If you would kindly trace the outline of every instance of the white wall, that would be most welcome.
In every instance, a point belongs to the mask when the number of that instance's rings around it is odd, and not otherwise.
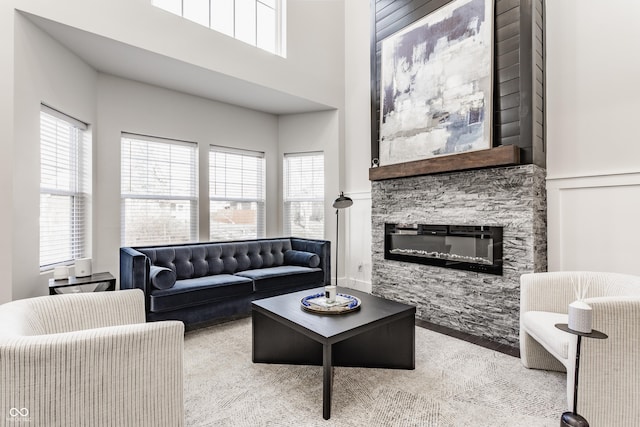
[[[95,225],[94,229],[96,269],[100,271],[111,271],[116,275],[119,271],[120,223],[120,158],[121,132],[125,132],[170,138],[198,143],[199,169],[199,241],[209,241],[209,221],[208,152],[210,144],[264,152],[267,172],[266,181],[266,195],[276,195],[280,192],[277,173],[278,161],[278,121],[276,116],[213,101],[117,77],[100,74],[98,80],[98,109],[99,125],[97,135],[98,144],[96,156],[97,180],[95,190]],[[266,235],[277,235],[279,229],[277,197],[268,197],[266,207]]]
[[[640,38],[640,28],[637,24],[637,17],[640,13],[640,3],[633,0],[614,0],[604,3],[593,0],[567,0],[562,2],[548,1],[546,5],[547,56],[546,60],[548,231],[549,271],[578,270],[614,271],[640,274],[640,248],[637,244],[640,234],[636,226],[640,213],[640,138],[635,128],[638,121],[640,86],[637,82],[640,71],[640,51],[635,45]]]
[[[335,210],[330,206],[339,194],[339,182],[338,165],[340,161],[338,144],[339,134],[339,112],[335,110],[319,112],[279,116],[279,132],[278,136],[279,144],[279,181],[282,182],[282,161],[285,153],[320,151],[324,153],[325,173],[325,238],[332,241],[332,278],[335,272]],[[283,203],[282,192],[278,200],[278,206],[282,207]],[[282,218],[282,211],[278,217]]]
[[[353,199],[354,203],[345,213],[346,218],[344,227],[347,232],[347,240],[341,250],[346,255],[345,264],[340,271],[340,276],[345,278],[339,283],[365,292],[372,292],[372,285],[371,281],[372,273],[372,242],[371,219],[371,191],[363,192],[350,192],[349,196]]]
[[[0,201],[0,225],[0,256],[3,274],[0,283],[0,304],[12,300],[13,262],[13,206],[11,202],[13,195],[13,156],[6,153],[13,153],[14,129],[13,118],[14,66],[12,60],[3,60],[7,58],[14,58],[14,22],[11,4],[0,2],[0,95],[0,129],[2,129],[2,138],[0,138],[0,152],[5,154],[0,157]]]
[[[288,0],[287,5],[288,12],[287,29],[287,59],[260,50],[222,34],[167,12],[152,5],[150,0],[107,0],[97,1],[75,0],[9,0],[16,8],[44,18],[156,53],[180,60],[190,64],[338,108],[341,107],[343,96],[343,34],[342,30],[343,0]]]
[[[283,152],[304,150],[310,147],[324,151],[331,165],[340,165],[340,148],[344,141],[344,61],[344,0],[289,0],[288,58],[279,58],[152,7],[148,0],[118,0],[91,2],[80,0],[49,1],[45,0],[12,0],[0,3],[0,68],[1,76],[0,119],[5,131],[0,143],[8,155],[0,157],[0,181],[0,197],[9,201],[0,208],[1,230],[0,255],[6,264],[0,288],[0,302],[47,293],[46,282],[50,274],[40,275],[38,267],[39,155],[39,104],[43,101],[94,126],[94,212],[93,249],[94,271],[106,270],[118,275],[119,221],[119,137],[121,131],[136,132],[200,142],[200,169],[204,173],[206,146],[210,143],[266,151],[268,174],[267,234],[272,237],[281,233],[280,191],[281,177],[278,173]],[[67,25],[220,72],[319,103],[336,107],[334,111],[278,117],[103,74],[93,69],[15,12],[15,8]],[[339,169],[330,169],[327,188],[332,200],[341,180]],[[200,205],[201,235],[207,234],[206,206]],[[202,201],[208,199],[205,185],[200,189]],[[326,236],[333,235],[331,224]]]
[[[98,75],[75,57],[69,69],[54,61],[45,76],[43,64],[51,60],[50,53],[71,54],[53,44],[20,17],[14,19],[14,7],[62,23],[325,104],[337,106],[338,111],[288,116],[277,119],[277,138],[283,139],[275,160],[280,163],[282,152],[324,145],[339,167],[327,183],[328,205],[340,189],[354,199],[354,206],[346,211],[344,249],[349,252],[344,267],[345,283],[365,288],[370,275],[368,271],[370,226],[369,143],[369,0],[289,0],[288,59],[266,54],[151,7],[148,0],[114,0],[106,2],[27,0],[0,1],[0,121],[3,131],[0,146],[6,155],[0,157],[0,198],[13,201],[0,205],[0,259],[4,260],[0,302],[42,292],[39,275],[34,271],[37,204],[35,204],[37,165],[24,154],[34,152],[34,126],[39,103],[43,100],[93,124],[96,107],[117,122],[117,110],[105,88],[121,89],[130,86],[155,98],[176,98],[181,103],[217,108],[197,98],[173,94],[105,76],[98,78],[104,106],[89,105],[97,87],[87,83]],[[633,18],[640,13],[640,4],[631,0],[613,0],[605,6],[594,0],[570,0],[547,3],[547,137],[549,249],[549,270],[579,269],[627,271],[638,273],[637,233],[632,226],[640,213],[640,149],[634,129],[640,86],[635,83],[640,72],[640,50],[631,48],[630,41],[640,39],[640,29]],[[119,218],[113,187],[106,184],[118,170],[109,171],[119,153],[101,147],[99,138],[95,138],[98,159],[96,189],[108,194],[95,200],[96,239],[115,239],[114,218]],[[94,246],[97,268],[114,270],[113,241],[105,247]],[[269,219],[269,232],[280,232],[280,198],[277,219]],[[608,229],[607,239],[604,234],[587,235],[594,225]],[[317,135],[304,129],[309,120],[314,124],[310,129],[330,127]],[[71,84],[81,87],[75,95],[60,89]],[[328,220],[326,234],[330,238],[336,233],[333,221]],[[113,144],[113,131],[107,124],[106,134]],[[606,252],[598,261],[592,257],[597,251]],[[280,182],[281,176],[270,175],[269,182]],[[31,186],[32,195],[19,194]],[[327,218],[332,218],[335,212],[328,207]]]
[[[14,167],[12,178],[14,189],[11,201],[12,213],[11,230],[14,236],[12,247],[13,260],[12,267],[12,299],[47,294],[47,280],[51,275],[39,275],[39,204],[40,168],[40,104],[44,103],[86,123],[95,124],[95,86],[98,73],[20,15],[16,15],[15,26],[14,138],[9,157]]]
[[[640,40],[640,28],[635,19],[640,13],[640,3],[633,0],[614,0],[605,4],[594,0],[546,1],[546,67],[548,234],[549,269],[553,271],[577,269],[628,272],[640,275],[640,250],[637,244],[640,234],[634,225],[640,215],[640,142],[635,131],[640,93],[640,85],[636,84],[640,71],[640,50],[634,48],[634,40]],[[369,147],[369,75],[368,70],[369,2],[364,0],[345,1],[346,96],[345,121],[345,192],[354,197],[354,206],[350,208],[348,229],[350,249],[347,270],[351,283],[360,286],[362,270],[358,267],[365,260],[358,254],[363,242],[370,238],[369,232],[359,229],[366,208],[357,206],[371,201],[366,183]]]
[[[347,236],[341,250],[345,257],[344,265],[339,269],[340,284],[371,292],[371,186],[367,176],[370,165],[370,51],[370,0],[347,0],[345,4],[345,135],[344,158],[344,183],[341,188],[353,199],[354,203],[352,207],[344,211],[345,221],[341,234]]]

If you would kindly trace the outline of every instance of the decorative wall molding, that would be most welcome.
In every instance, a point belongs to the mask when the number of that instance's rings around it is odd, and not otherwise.
[[[621,173],[574,177],[547,179],[548,208],[549,214],[548,233],[549,271],[582,270],[640,274],[640,265],[637,261],[640,257],[640,251],[637,247],[635,225],[640,215],[640,173]]]
[[[366,292],[371,292],[371,273],[372,269],[371,250],[371,223],[369,219],[371,214],[371,191],[365,191],[361,192],[351,192],[346,194],[354,200],[354,204],[348,209],[345,218],[346,239],[345,246],[345,272],[342,282],[339,278],[339,283]]]
[[[607,186],[632,185],[636,184],[640,182],[640,172],[632,171],[634,172],[605,173],[601,173],[588,175],[572,176],[563,176],[547,177],[547,188],[589,187],[590,186],[596,187]]]

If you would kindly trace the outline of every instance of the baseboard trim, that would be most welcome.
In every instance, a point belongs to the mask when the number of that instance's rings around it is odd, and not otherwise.
[[[442,334],[456,338],[508,355],[519,358],[520,356],[520,352],[518,348],[503,344],[494,342],[485,338],[475,336],[467,333],[461,332],[445,326],[440,325],[420,319],[415,319],[416,326],[431,330]]]
[[[185,332],[189,332],[210,327],[215,326],[226,323],[245,318],[252,316],[249,312],[248,314],[240,314],[227,317],[210,320],[193,324],[185,324]]]

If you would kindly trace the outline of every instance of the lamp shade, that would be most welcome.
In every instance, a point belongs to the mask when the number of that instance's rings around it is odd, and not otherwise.
[[[337,209],[340,209],[347,208],[353,205],[353,201],[350,197],[344,196],[343,192],[341,192],[339,197],[334,201],[332,206]]]

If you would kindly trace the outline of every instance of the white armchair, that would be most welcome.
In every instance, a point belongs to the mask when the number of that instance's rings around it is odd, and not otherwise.
[[[10,420],[36,426],[184,426],[183,378],[183,353],[184,325],[180,322],[172,321],[145,323],[144,294],[139,290],[125,290],[113,292],[103,292],[57,295],[18,300],[0,306],[0,420]]]
[[[555,323],[568,323],[568,305],[576,299],[574,288],[579,280],[589,284],[585,302],[591,306],[593,314],[593,328],[608,335],[608,340],[582,338],[579,377],[578,400],[577,405],[578,413],[586,418],[592,427],[625,426],[640,425],[640,359],[640,277],[636,276],[611,273],[577,272],[528,273],[521,277],[520,326],[520,351],[523,365],[528,368],[563,371],[567,371],[567,408],[572,409],[577,336],[555,329]]]

